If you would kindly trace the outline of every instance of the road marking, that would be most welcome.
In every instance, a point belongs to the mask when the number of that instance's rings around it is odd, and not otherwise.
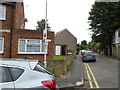
[[[90,64],[84,63],[87,74],[89,81],[90,88],[100,88],[100,87],[97,82],[95,77],[89,65]],[[92,85],[90,74],[91,74],[94,81],[96,87],[93,87],[93,83]]]
[[[93,78],[94,82],[96,86],[96,88],[100,88],[101,87],[97,84],[99,83],[97,82],[95,77],[89,65],[90,64],[86,64]]]
[[[84,63],[86,69],[87,75],[89,80],[90,88],[94,88],[93,87],[91,80],[90,75],[88,71],[88,69],[86,65],[86,63]]]

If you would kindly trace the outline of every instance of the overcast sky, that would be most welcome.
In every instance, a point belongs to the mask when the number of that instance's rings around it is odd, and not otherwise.
[[[87,42],[91,41],[90,31],[88,30],[89,26],[88,21],[89,13],[91,8],[94,3],[94,0],[48,0],[48,20],[49,26],[52,28],[50,29],[56,33],[66,28],[67,29],[77,38],[77,41],[78,43],[82,41],[83,40],[87,40]],[[38,20],[45,19],[45,4],[46,0],[24,0],[25,12],[25,16],[28,20],[28,22],[26,24],[26,29],[35,29],[35,26],[38,24],[36,23]]]

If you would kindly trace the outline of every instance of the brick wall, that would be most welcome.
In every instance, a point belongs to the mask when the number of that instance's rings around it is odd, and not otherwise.
[[[10,5],[6,5],[6,20],[0,20],[0,21],[2,24],[2,29],[5,29],[10,30],[11,28],[11,21],[12,11],[12,7]]]
[[[64,30],[57,33],[59,34],[56,34],[55,39],[55,44],[62,45],[67,45],[68,53],[70,51],[75,52],[76,50],[77,45],[77,41],[76,37],[75,37],[66,29]]]
[[[2,32],[2,38],[4,38],[4,52],[1,54],[0,55],[3,55],[0,57],[5,58],[9,58],[10,54],[10,42],[9,37],[10,39],[10,33],[8,32]],[[0,31],[0,33],[1,33],[1,32]]]
[[[18,29],[16,31],[15,29],[13,33],[12,48],[12,58],[27,58],[34,59],[43,60],[44,56],[43,54],[18,54],[18,41],[20,38],[27,39],[42,39],[43,37],[43,33],[40,31],[32,30]],[[52,31],[48,32],[48,39],[52,40],[51,41],[50,43],[49,41],[48,49],[47,60],[52,60],[54,55],[55,55],[54,46],[54,32],[50,32]]]
[[[11,24],[13,24],[13,27],[12,28],[20,29],[22,27],[20,26],[24,24],[23,20],[24,22],[24,7],[22,2],[18,2],[14,5],[12,5],[2,4],[6,6],[6,20],[0,20],[1,23],[2,21],[2,29],[12,30],[11,29]],[[13,22],[12,19],[12,14],[13,16]],[[13,9],[13,13],[12,11]]]

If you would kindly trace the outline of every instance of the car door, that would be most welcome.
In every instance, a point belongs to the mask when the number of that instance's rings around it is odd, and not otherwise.
[[[7,65],[0,65],[0,89],[5,90],[6,90],[7,87],[7,90],[10,90],[8,89],[13,90],[14,90],[14,84],[12,78],[8,69]]]

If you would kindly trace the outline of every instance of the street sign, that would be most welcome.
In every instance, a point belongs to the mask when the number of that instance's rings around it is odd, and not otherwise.
[[[47,39],[47,31],[45,29],[43,32],[43,39]]]

